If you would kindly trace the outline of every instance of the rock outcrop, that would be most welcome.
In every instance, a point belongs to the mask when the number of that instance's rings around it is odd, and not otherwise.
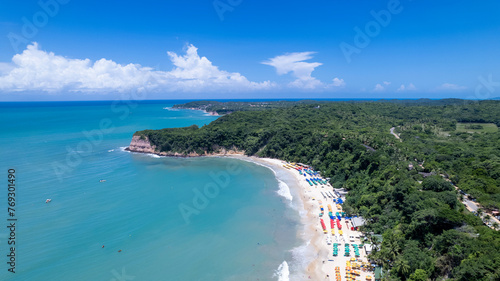
[[[137,136],[133,136],[133,137],[129,146],[126,150],[134,152],[148,153],[152,153],[157,154],[156,147],[157,146],[152,146],[148,138],[146,137]]]
[[[146,153],[156,154],[160,156],[185,157],[215,156],[234,155],[244,155],[244,151],[238,149],[233,147],[232,149],[227,149],[223,147],[214,147],[214,152],[209,153],[206,151],[202,154],[193,151],[187,154],[182,154],[177,152],[167,151],[160,151],[156,149],[156,146],[152,145],[149,140],[146,136],[140,136],[134,135],[129,146],[125,150],[133,152]]]

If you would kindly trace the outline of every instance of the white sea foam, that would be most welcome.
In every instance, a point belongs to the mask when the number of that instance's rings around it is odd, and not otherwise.
[[[179,109],[175,109],[171,107],[165,107],[162,109],[170,111],[179,111]]]
[[[158,154],[146,153],[140,153],[140,154],[152,157],[153,158],[160,158],[163,156],[156,155]],[[129,148],[127,147],[119,147],[120,151],[125,152],[131,153],[135,153],[137,152],[132,152],[124,149]]]
[[[215,115],[213,114],[208,112],[204,112],[203,115],[204,116],[211,116],[212,117],[217,116],[219,115]]]
[[[278,179],[279,185],[279,189],[277,192],[279,195],[285,198],[291,202],[293,200],[293,196],[291,194],[289,186],[284,182]]]
[[[237,159],[248,162],[264,167],[269,169],[273,172],[276,177],[277,175],[277,174],[275,170],[271,167],[267,165],[260,163],[249,159],[239,158],[235,158]]]
[[[119,147],[120,151],[125,152],[131,152],[124,149],[128,148],[128,146],[127,146],[125,147]]]
[[[109,150],[107,151],[109,152],[113,152],[115,150],[113,149]]]
[[[306,239],[305,243],[292,249],[291,251],[292,255],[292,266],[294,270],[293,276],[294,281],[298,277],[306,273],[307,268],[310,263],[315,259],[316,255],[314,247],[310,246],[310,241]]]
[[[255,161],[244,159],[239,159],[241,160],[253,163],[254,164],[267,168],[271,170],[278,181],[279,183],[279,188],[277,192],[277,194],[285,198],[291,202],[292,202],[293,198],[292,194],[291,194],[289,186],[284,182],[282,180],[278,179],[277,173],[274,169],[274,168],[264,164]]]
[[[276,277],[278,277],[278,281],[289,281],[289,275],[290,275],[288,263],[285,261],[282,262],[276,271],[273,276]]]
[[[149,154],[145,154],[153,158],[161,158],[161,156],[155,154],[151,154],[147,153]]]

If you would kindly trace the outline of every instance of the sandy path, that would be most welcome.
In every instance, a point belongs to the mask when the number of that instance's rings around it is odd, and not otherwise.
[[[400,140],[401,143],[402,141],[402,139],[400,139],[399,135],[394,132],[395,128],[396,127],[392,127],[390,130],[390,133],[394,135],[396,138]]]

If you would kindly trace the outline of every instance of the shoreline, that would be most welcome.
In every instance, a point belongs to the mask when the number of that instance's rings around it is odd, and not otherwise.
[[[314,255],[313,259],[307,261],[307,266],[302,269],[306,279],[313,280],[323,280],[328,273],[322,269],[321,265],[320,253],[326,256],[328,251],[325,247],[321,247],[322,237],[322,233],[318,232],[314,225],[310,223],[316,219],[311,207],[307,208],[308,203],[305,199],[310,197],[306,192],[301,183],[296,172],[283,168],[282,160],[270,158],[261,158],[254,156],[246,156],[243,152],[227,153],[217,153],[206,155],[189,156],[163,155],[153,152],[147,152],[130,150],[128,147],[123,150],[134,153],[155,155],[159,157],[188,158],[195,157],[204,157],[230,158],[253,163],[254,164],[260,165],[272,170],[277,180],[285,182],[285,179],[279,177],[278,172],[283,172],[293,177],[294,184],[292,186],[288,185],[290,189],[294,189],[295,193],[298,194],[299,213],[304,213],[304,215],[299,214],[300,218],[300,226],[296,235],[303,241],[299,247],[305,246],[307,251]],[[292,200],[296,198],[295,196]]]
[[[197,157],[207,157],[230,158],[249,162],[263,166],[273,171],[277,180],[285,183],[289,178],[280,177],[279,174],[291,176],[293,183],[287,185],[292,192],[299,196],[293,196],[292,204],[298,203],[299,220],[301,225],[296,234],[297,238],[302,239],[302,244],[290,250],[293,254],[294,250],[301,247],[305,247],[305,252],[311,255],[305,255],[307,265],[304,267],[299,267],[303,276],[298,276],[297,280],[335,280],[336,272],[335,267],[341,268],[338,273],[343,277],[347,274],[346,262],[351,261],[352,256],[333,256],[332,251],[332,245],[327,244],[326,237],[335,238],[329,232],[325,235],[321,227],[318,214],[319,210],[319,200],[324,201],[323,206],[326,208],[329,202],[333,207],[334,211],[343,211],[336,208],[334,203],[328,198],[323,199],[321,196],[322,191],[334,191],[333,187],[329,184],[320,187],[316,186],[310,186],[296,170],[292,169],[287,169],[282,166],[286,161],[270,158],[261,158],[254,156],[247,156],[241,151],[228,151],[203,155],[191,155],[185,156],[167,155],[163,155],[156,153],[137,151],[126,149],[126,151],[135,153],[152,154],[158,157],[172,157],[176,158]],[[350,229],[351,222],[342,217],[342,222],[346,228],[342,228],[343,234],[339,235],[341,231],[336,231],[336,237],[339,238],[340,245],[350,243],[361,244],[360,238],[363,234],[358,231]],[[363,281],[369,275],[374,278],[373,272],[358,270],[360,274],[356,277]],[[363,248],[360,248],[361,252],[360,257],[356,260],[365,262],[367,254]],[[329,219],[327,214],[324,218],[326,225]],[[294,275],[291,275],[293,281],[296,279]]]
[[[223,115],[219,114],[215,111],[207,111],[206,109],[194,108],[176,108],[170,107],[173,109],[189,110],[193,110],[202,111],[206,114],[210,115],[211,116],[221,116]]]
[[[311,253],[311,259],[307,260],[307,266],[302,269],[305,276],[298,276],[298,280],[336,280],[336,276],[337,272],[334,268],[339,267],[340,280],[344,280],[348,273],[347,262],[355,262],[359,264],[363,262],[367,262],[367,254],[364,248],[360,246],[360,256],[356,259],[352,255],[347,256],[341,255],[333,256],[333,245],[327,244],[327,239],[331,239],[335,236],[330,234],[331,229],[327,227],[328,232],[325,236],[321,227],[318,214],[319,210],[319,200],[324,201],[323,206],[326,208],[330,203],[333,207],[333,213],[343,211],[337,208],[332,199],[328,198],[322,198],[321,192],[334,191],[333,187],[329,184],[320,186],[315,185],[311,186],[305,181],[305,177],[301,176],[296,170],[283,168],[285,161],[271,158],[260,158],[255,156],[235,155],[226,155],[225,157],[246,161],[265,166],[274,171],[276,179],[280,181],[285,181],[285,179],[280,177],[279,172],[283,172],[287,175],[292,175],[294,183],[288,187],[295,190],[299,196],[298,201],[300,206],[299,213],[302,226],[298,231],[297,236],[303,240],[303,244],[299,247],[305,246],[307,251]],[[360,245],[362,242],[361,237],[364,235],[359,231],[351,229],[352,223],[343,217],[341,223],[344,227],[342,229],[343,234],[340,234],[340,230],[335,230],[336,236],[339,240],[341,247],[344,243],[350,247],[354,244]],[[368,275],[375,281],[373,271],[363,271],[359,268],[356,280],[365,280]],[[323,217],[328,226],[328,214]]]
[[[288,187],[294,190],[299,196],[292,199],[298,199],[300,209],[296,211],[300,213],[304,212],[304,216],[299,214],[301,225],[298,230],[297,237],[303,240],[301,245],[299,247],[305,246],[307,251],[312,253],[315,257],[311,260],[307,261],[307,265],[303,272],[309,280],[323,280],[328,273],[323,267],[321,256],[326,256],[328,253],[328,249],[322,243],[323,234],[319,232],[311,222],[317,219],[316,218],[311,207],[308,208],[308,202],[305,198],[309,198],[309,194],[306,194],[306,189],[304,189],[298,177],[298,174],[283,167],[283,161],[278,159],[268,158],[261,158],[254,156],[236,155],[219,155],[207,156],[210,157],[224,157],[242,160],[245,161],[264,166],[274,171],[275,176],[277,180],[285,182],[286,179],[280,177],[278,171],[284,172],[293,177],[294,184]],[[330,274],[331,277],[335,276]]]

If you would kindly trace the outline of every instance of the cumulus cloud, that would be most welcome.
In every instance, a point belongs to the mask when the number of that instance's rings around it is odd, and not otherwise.
[[[204,88],[221,90],[226,89],[236,90],[239,89],[248,89],[253,90],[270,88],[276,85],[269,81],[259,83],[250,81],[245,77],[239,73],[231,73],[226,71],[220,70],[215,66],[205,57],[200,57],[195,46],[189,44],[185,56],[180,56],[173,52],[167,52],[174,66],[173,70],[167,73],[168,80],[173,81],[180,90],[203,90]]]
[[[332,86],[337,87],[343,87],[347,84],[344,81],[344,79],[334,78],[333,81]]]
[[[14,67],[11,63],[4,63],[0,62],[0,75],[8,74]]]
[[[269,65],[275,67],[278,75],[290,74],[297,79],[290,83],[289,86],[299,88],[312,89],[324,86],[322,82],[315,78],[311,76],[311,75],[315,68],[322,65],[322,63],[316,62],[304,62],[311,59],[314,52],[297,52],[293,53],[288,53],[283,55],[277,56],[266,61],[262,62],[262,64]]]
[[[185,55],[178,55],[172,52],[167,53],[175,67],[170,71],[159,71],[136,64],[121,65],[111,60],[103,59],[93,62],[88,59],[70,59],[41,50],[37,43],[32,43],[22,53],[14,56],[10,64],[0,63],[0,90],[9,91],[24,91],[37,90],[49,92],[68,91],[95,92],[139,90],[174,91],[249,90],[273,88],[275,84],[268,81],[258,83],[250,81],[241,74],[224,71],[215,66],[207,58],[198,56],[197,48],[188,44]]]
[[[411,83],[407,86],[406,87],[403,83],[397,90],[398,92],[409,91],[415,91],[416,89],[415,85],[412,83]]]
[[[382,84],[379,83],[375,85],[374,89],[371,91],[377,92],[381,92],[386,90],[386,87],[390,85],[391,83],[392,82],[384,81],[383,80]]]
[[[458,91],[465,90],[467,87],[449,83],[445,83],[438,87],[437,86],[437,90],[454,91]]]
[[[376,84],[373,90],[373,91],[378,92],[380,92],[385,90],[385,87],[380,84]]]

